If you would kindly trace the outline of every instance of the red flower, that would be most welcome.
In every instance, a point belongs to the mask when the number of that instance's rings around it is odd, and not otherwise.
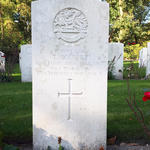
[[[150,92],[145,92],[144,95],[143,100],[144,102],[148,100],[150,100]]]

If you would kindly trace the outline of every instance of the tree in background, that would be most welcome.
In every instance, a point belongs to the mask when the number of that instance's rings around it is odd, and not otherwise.
[[[20,44],[29,43],[31,42],[31,8],[30,3],[31,5],[31,0],[1,0],[0,3],[0,38],[0,48],[6,55],[13,52],[14,50],[18,49],[18,53]]]
[[[150,39],[150,20],[148,21],[149,16],[150,18],[150,4],[149,0],[107,0],[107,1],[110,5],[110,37],[109,41],[112,42],[119,42],[124,43],[125,47],[125,57],[129,59],[137,59],[139,54],[139,50],[143,47],[146,47],[147,43]],[[134,43],[134,45],[133,45],[128,43]]]
[[[125,47],[125,57],[129,59],[137,59],[139,51],[142,47],[145,47],[147,43],[150,39],[150,21],[148,22],[147,20],[150,16],[150,4],[149,0],[107,0],[107,1],[110,5],[110,36],[109,41],[112,42],[119,42],[124,43]],[[28,43],[31,43],[31,1],[33,0],[0,0],[0,50],[7,54],[17,49],[19,50],[20,45]],[[129,45],[129,43],[135,43],[135,45]]]
[[[4,52],[6,56],[6,73],[9,78],[8,80],[11,80],[11,75],[16,63],[18,62],[19,58],[20,45],[28,43],[31,43],[31,0],[0,0],[0,50]]]

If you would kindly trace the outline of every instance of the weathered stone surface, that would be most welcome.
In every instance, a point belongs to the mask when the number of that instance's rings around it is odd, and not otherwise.
[[[30,44],[26,44],[28,45],[22,45],[21,48],[21,52],[19,56],[20,56],[19,63],[20,63],[21,77],[22,82],[31,82],[32,80],[32,45]]]
[[[109,5],[105,2],[101,2],[98,0],[49,0],[41,0],[32,3],[32,39],[33,61],[33,119],[34,131],[33,136],[34,146],[34,150],[46,149],[48,145],[54,150],[58,150],[58,140],[59,135],[62,139],[62,145],[67,150],[98,150],[102,144],[106,148],[106,131],[107,109],[107,86],[108,42],[109,20]]]
[[[142,48],[139,53],[139,67],[146,67],[147,65],[147,48]]]
[[[150,78],[150,41],[147,46],[147,63],[146,72],[146,76]]]
[[[124,45],[121,43],[109,43],[108,56],[109,63],[111,63],[113,61],[114,63],[112,70],[113,75],[115,79],[119,79],[122,80],[123,78],[123,61],[124,49]]]
[[[0,51],[0,72],[4,72],[5,70],[5,54],[4,53]]]

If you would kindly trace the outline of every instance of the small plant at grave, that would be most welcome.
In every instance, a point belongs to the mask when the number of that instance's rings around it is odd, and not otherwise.
[[[150,80],[150,74],[146,76],[146,80]]]
[[[108,61],[108,79],[110,80],[114,79],[113,70],[114,70],[115,60],[116,56],[115,56],[112,61]]]
[[[61,137],[58,137],[59,150],[64,150],[64,148],[65,147],[61,146],[61,141],[62,141]]]
[[[112,61],[109,61],[108,64],[108,80],[110,80],[114,79],[113,70],[114,69],[114,65]]]
[[[115,62],[117,62],[121,56],[121,54],[116,60],[116,56],[110,61],[108,61],[108,79],[110,80],[115,79],[115,78],[113,74],[113,72],[115,68],[114,65],[115,67]],[[122,72],[122,70],[118,70],[118,72]]]
[[[123,70],[124,74],[123,72],[124,79],[145,79],[146,73],[146,67],[143,66],[141,67],[138,66],[138,63],[131,62],[130,64],[125,66],[124,68],[124,72]]]
[[[133,113],[134,113],[134,115],[136,119],[140,124],[146,134],[150,137],[150,130],[146,124],[145,118],[143,112],[138,106],[136,101],[136,97],[135,93],[132,95],[130,88],[129,80],[127,80],[128,97],[128,98],[125,99],[128,104],[128,105]],[[143,101],[145,100],[146,102],[149,98],[150,101],[150,95],[149,93],[149,97],[145,97],[144,95],[143,100]]]

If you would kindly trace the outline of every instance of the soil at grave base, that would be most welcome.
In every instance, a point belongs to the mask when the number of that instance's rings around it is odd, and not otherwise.
[[[29,144],[23,144],[19,145],[14,145],[20,149],[18,150],[33,150],[33,146]]]
[[[114,145],[107,145],[107,150],[150,150],[150,140],[138,139],[140,140],[136,140],[122,141],[116,140],[116,141]]]
[[[116,145],[112,146],[107,146],[107,150],[150,150],[150,146],[119,146]]]
[[[133,143],[137,143],[135,144],[143,146],[148,144],[149,146],[150,144],[150,139],[145,140],[147,139],[143,139],[129,140],[124,140],[124,141],[117,139],[115,143],[116,145],[120,145],[122,143],[128,143],[126,144]]]
[[[10,137],[12,138],[8,137],[4,137],[3,143],[4,142],[5,143],[14,145],[15,144],[32,144],[32,142],[33,142],[31,137],[27,138],[23,138],[19,137],[14,139],[15,138]]]
[[[13,145],[19,148],[19,150],[33,150],[32,141],[32,139],[31,138],[27,139],[23,139],[25,140],[21,139],[17,138],[19,139],[11,139],[7,138],[9,139],[5,138],[3,142],[10,145]]]
[[[120,146],[116,145],[110,145],[112,146],[108,145],[107,148],[107,150],[150,150],[150,145],[140,146],[141,145],[137,146],[130,146],[124,145]],[[28,144],[23,144],[19,145],[14,145],[16,146],[20,149],[18,150],[33,150],[33,146]]]
[[[111,146],[107,146],[107,150],[150,150],[150,146],[149,145],[147,146],[148,145],[142,146],[138,145],[140,146],[129,146],[125,145],[121,146],[113,145]],[[33,146],[31,145],[18,145],[19,150],[33,150]]]
[[[150,140],[148,141],[142,139],[140,140],[121,141],[117,140],[114,145],[107,145],[107,150],[150,150]],[[18,147],[19,149],[20,150],[33,150],[33,148],[32,141],[30,140],[28,141],[17,141],[19,142],[15,141],[11,142],[13,141],[6,142],[9,144],[11,144]]]

